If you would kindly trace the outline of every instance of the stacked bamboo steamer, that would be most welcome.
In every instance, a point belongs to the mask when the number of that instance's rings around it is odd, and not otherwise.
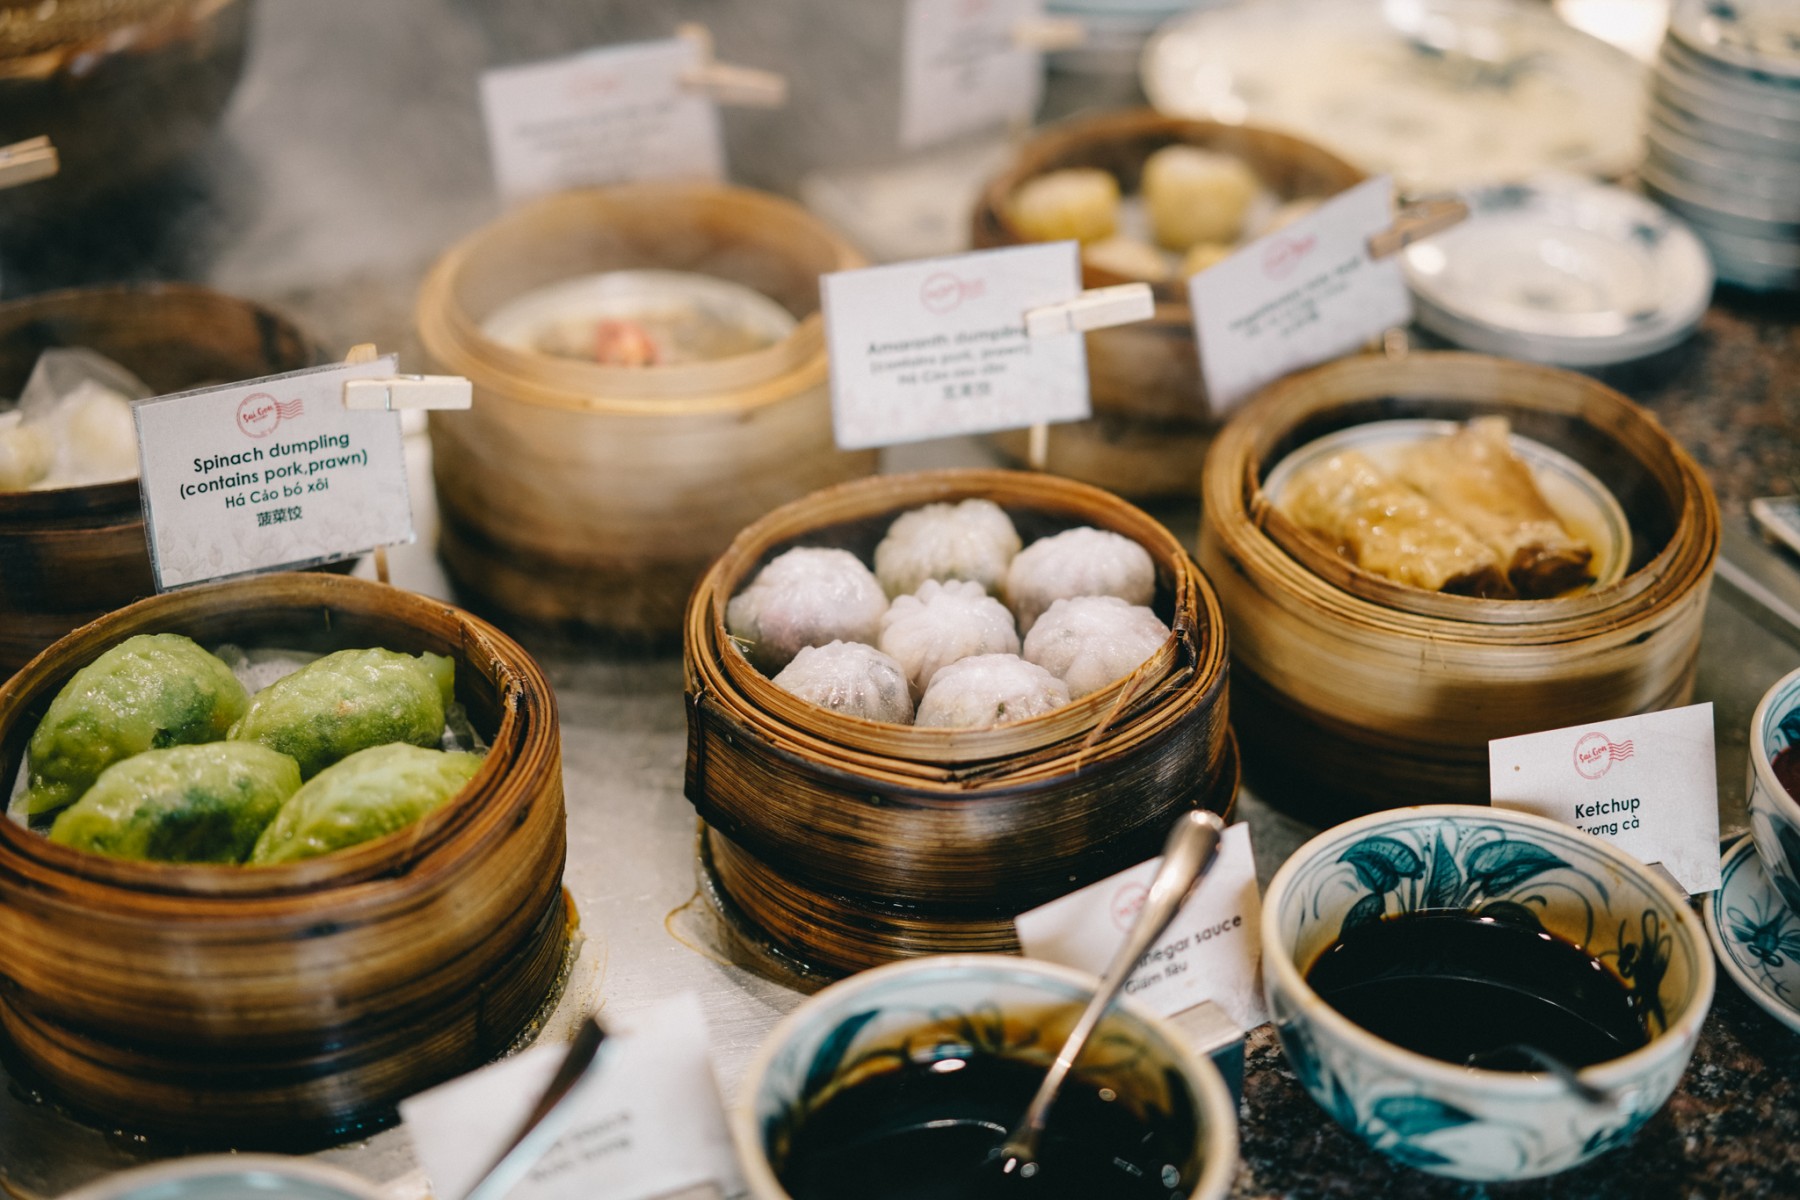
[[[70,675],[111,646],[138,633],[174,632],[202,643],[319,651],[368,646],[447,655],[455,661],[457,698],[490,746],[482,768],[457,799],[401,832],[332,855],[273,868],[131,862],[65,848],[9,820],[0,821],[0,1022],[23,1064],[58,1100],[134,1132],[165,1132],[205,1144],[292,1146],[328,1141],[415,1091],[483,1064],[525,1034],[564,978],[573,916],[561,889],[565,835],[559,735],[553,694],[534,661],[497,629],[454,608],[384,585],[329,575],[283,573],[167,593],[120,610],[63,638],[0,688],[0,771],[10,783],[43,710]]]
[[[1134,498],[1190,497],[1217,422],[1211,419],[1199,368],[1186,278],[1172,277],[1154,284],[1155,308],[1151,320],[1085,334],[1094,418],[1052,428],[1046,459],[1047,469]],[[1316,145],[1274,130],[1171,117],[1144,108],[1075,119],[1045,128],[1025,144],[1010,167],[985,187],[974,216],[972,238],[977,248],[1017,244],[1027,240],[1008,215],[1009,198],[1028,180],[1053,170],[1099,167],[1118,178],[1123,192],[1136,192],[1146,159],[1167,145],[1186,144],[1239,157],[1280,201],[1334,195],[1363,181],[1364,173]],[[1017,431],[992,435],[989,441],[1017,463],[1027,459],[1027,435]],[[1083,262],[1083,285],[1090,288],[1119,285],[1131,279]]]
[[[777,510],[743,531],[704,577],[688,606],[685,655],[689,722],[686,792],[704,822],[702,856],[724,904],[807,964],[832,972],[852,971],[903,956],[956,951],[1017,951],[1014,915],[1154,855],[1176,813],[1198,806],[1228,812],[1236,795],[1236,754],[1227,725],[1226,652],[1221,613],[1212,589],[1176,540],[1150,516],[1102,491],[1054,476],[1006,471],[942,471],[870,478],[823,491]],[[1134,674],[1043,717],[988,729],[917,728],[855,719],[797,699],[755,670],[726,633],[725,605],[771,557],[796,545],[839,546],[867,559],[895,516],[924,504],[989,498],[1007,511],[1025,541],[1080,524],[1124,534],[1147,549],[1157,569],[1156,611],[1173,629],[1167,643]]]
[[[1470,354],[1425,353],[1393,360],[1370,356],[1347,359],[1283,380],[1258,395],[1221,430],[1207,458],[1198,559],[1219,588],[1232,636],[1235,722],[1251,787],[1283,807],[1323,823],[1390,806],[1450,800],[1484,804],[1489,794],[1488,740],[1680,705],[1692,694],[1704,610],[1720,535],[1717,502],[1700,468],[1647,413],[1613,390],[1573,372]],[[1622,579],[1545,601],[1480,599],[1410,589],[1357,569],[1292,524],[1262,493],[1263,480],[1285,454],[1332,431],[1389,418],[1466,419],[1491,413],[1509,417],[1514,431],[1571,457],[1610,490],[1631,525],[1632,556]]]
[[[250,302],[191,285],[161,284],[69,290],[0,304],[0,395],[18,396],[43,349],[85,346],[120,363],[160,394],[211,383],[252,378],[299,369],[325,361],[317,345],[284,316]],[[0,492],[0,677],[11,674],[42,649],[77,626],[154,591],[137,480],[38,491]]]
[[[471,411],[432,414],[430,425],[442,522],[440,553],[462,596],[513,620],[651,639],[676,636],[685,599],[706,566],[744,525],[781,503],[875,469],[873,452],[841,453],[833,445],[818,277],[864,263],[849,245],[789,201],[747,190],[706,184],[640,184],[556,194],[521,207],[449,250],[423,286],[416,314],[424,344],[443,369],[469,377],[475,389]],[[742,285],[775,301],[799,320],[791,335],[764,349],[712,361],[668,366],[602,365],[512,348],[484,334],[481,323],[508,301],[552,283],[589,274],[646,268],[705,273]]]

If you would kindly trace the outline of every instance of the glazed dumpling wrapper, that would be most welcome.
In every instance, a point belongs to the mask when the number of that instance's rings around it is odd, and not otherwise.
[[[1134,670],[1160,649],[1169,636],[1170,631],[1149,607],[1131,605],[1113,596],[1091,596],[1057,600],[1036,622],[1024,642],[1023,659],[1043,667],[1065,683],[1073,700],[1097,691]]]
[[[937,670],[963,658],[988,654],[1018,654],[1021,646],[1010,611],[975,582],[956,580],[944,583],[928,579],[915,594],[896,598],[882,619],[879,649],[902,665],[914,696],[922,696]]]
[[[900,663],[874,647],[859,643],[834,641],[822,647],[804,647],[771,682],[802,699],[846,715],[895,724],[912,724],[914,707],[905,672]]]
[[[779,671],[805,646],[823,646],[834,640],[875,644],[881,619],[888,606],[888,597],[873,573],[851,552],[836,548],[795,547],[771,560],[748,585],[727,603],[726,626],[752,663],[769,676]]]
[[[992,654],[965,658],[940,669],[932,679],[915,715],[915,724],[922,727],[952,727],[977,728],[1012,723],[1047,713],[1070,702],[1068,687],[1043,668],[1010,654]]]
[[[294,759],[253,742],[215,742],[148,750],[108,767],[81,799],[60,813],[49,833],[49,840],[77,849],[128,859],[191,863],[241,863],[248,857],[260,834],[302,782]]]
[[[52,701],[28,744],[26,810],[31,816],[49,812],[79,800],[107,766],[146,750],[221,740],[246,711],[249,697],[228,666],[188,638],[175,634],[136,635],[107,650],[71,677]]]
[[[397,742],[423,747],[439,746],[453,692],[454,664],[450,658],[428,653],[416,656],[376,648],[344,650],[319,658],[255,693],[243,718],[229,732],[233,740],[256,741],[295,758],[306,780],[361,749]]]
[[[459,751],[448,752],[398,743],[361,750],[318,773],[287,800],[257,841],[249,861],[255,865],[270,865],[312,858],[378,838],[408,826],[454,797],[481,767],[482,755]]]
[[[1140,544],[1118,533],[1083,526],[1040,539],[1024,549],[1010,564],[1005,585],[1006,601],[1017,617],[1020,634],[1028,634],[1039,615],[1058,599],[1089,595],[1114,595],[1132,605],[1148,605],[1154,597],[1156,577],[1154,561]]]
[[[1008,564],[1021,548],[1021,539],[1006,512],[989,499],[971,498],[955,504],[935,503],[899,515],[874,551],[875,574],[890,598],[915,593],[926,580],[970,580],[991,592],[998,592],[1004,580]]]

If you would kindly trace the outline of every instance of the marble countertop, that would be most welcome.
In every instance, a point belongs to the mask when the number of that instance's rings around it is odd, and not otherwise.
[[[578,49],[597,39],[593,28],[555,31],[562,9],[548,3],[482,6],[460,0],[259,0],[250,66],[216,143],[190,168],[126,209],[58,230],[0,231],[0,295],[127,278],[192,278],[291,309],[331,347],[369,340],[401,351],[407,369],[423,369],[411,323],[412,296],[435,253],[496,212],[475,98],[476,72],[512,56]],[[1777,1025],[1723,977],[1694,1063],[1676,1096],[1631,1144],[1579,1170],[1537,1183],[1473,1188],[1401,1168],[1336,1128],[1301,1091],[1268,1027],[1248,1038],[1238,1197],[1669,1196],[1800,1196],[1800,1036]],[[1800,492],[1800,298],[1721,290],[1695,338],[1650,360],[1604,371],[1601,377],[1651,409],[1707,469],[1729,525],[1743,534],[1749,499]],[[1800,663],[1800,634],[1737,588],[1717,586],[1709,615],[1697,693],[1717,703],[1726,827],[1742,808],[1743,733],[1753,701],[1770,680]],[[613,660],[606,652],[549,648],[548,656],[574,664],[554,671],[568,740],[604,738],[598,716],[633,709],[645,683],[679,684],[674,660]],[[639,762],[630,782],[663,825],[692,818],[679,794],[679,702],[643,701],[642,730],[677,756],[670,763]],[[623,805],[606,793],[608,771],[575,774],[596,749],[571,754],[570,825],[611,828]],[[645,36],[684,15],[716,13],[718,4],[633,2],[604,6],[620,36]],[[1264,881],[1280,858],[1311,831],[1248,799]],[[769,1018],[794,1000],[745,980],[743,1006]],[[731,126],[734,161],[752,153],[768,126]],[[23,1184],[0,1162],[0,1184],[21,1195],[50,1194]],[[607,986],[628,988],[634,976],[616,971]],[[687,951],[659,946],[655,962]],[[125,1160],[95,1160],[88,1175]]]

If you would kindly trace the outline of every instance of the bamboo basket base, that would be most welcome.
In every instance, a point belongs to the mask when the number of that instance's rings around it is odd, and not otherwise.
[[[1377,811],[1422,804],[1457,803],[1488,805],[1491,791],[1487,743],[1464,746],[1427,745],[1384,737],[1372,730],[1351,727],[1299,709],[1241,667],[1232,673],[1232,726],[1240,742],[1244,780],[1256,796],[1286,814],[1324,828]],[[1689,704],[1695,683],[1695,664],[1691,662],[1666,695],[1645,706],[1645,712]]]
[[[560,999],[571,972],[572,935],[580,919],[565,889],[542,913],[516,953],[490,973],[491,985],[463,993],[436,1011],[390,1029],[339,1029],[312,1047],[284,1047],[259,1055],[240,1049],[199,1053],[179,1047],[123,1044],[21,1008],[13,995],[0,994],[0,1053],[14,1077],[46,1093],[78,1120],[109,1130],[178,1143],[182,1150],[262,1150],[301,1153],[319,1150],[397,1123],[397,1101],[486,1063],[528,1041]]]
[[[1103,414],[1090,420],[1051,426],[1045,468],[1052,473],[1085,482],[1132,499],[1188,498],[1199,494],[1202,467],[1214,432],[1207,426],[1144,421],[1129,417]],[[1023,465],[1028,455],[1029,431],[1016,430],[987,435],[987,442],[1015,465]]]
[[[954,953],[1021,954],[1013,920],[1027,905],[967,905],[932,907],[889,903],[816,888],[772,868],[719,831],[702,823],[699,844],[700,890],[734,934],[740,950],[748,950],[746,966],[775,981],[790,984],[795,977],[829,980],[903,958]],[[1239,781],[1239,759],[1235,743],[1229,740],[1215,786],[1199,805],[1230,821],[1234,815]],[[1158,830],[1137,844],[1117,847],[1119,863],[1090,877],[1070,880],[1070,892],[1157,854],[1164,834]]]
[[[446,511],[440,524],[439,556],[456,591],[459,603],[510,631],[527,630],[635,647],[671,649],[680,645],[682,616],[687,597],[711,560],[706,558],[667,562],[623,562],[574,565],[533,557],[514,547],[498,547]]]

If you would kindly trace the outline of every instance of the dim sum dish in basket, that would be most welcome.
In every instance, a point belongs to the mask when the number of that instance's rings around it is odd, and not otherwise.
[[[1001,471],[945,471],[872,478],[823,491],[781,508],[743,531],[705,577],[689,603],[686,652],[690,736],[686,791],[705,824],[702,852],[717,899],[803,961],[834,973],[934,951],[1017,950],[1012,916],[1153,855],[1174,813],[1197,806],[1229,811],[1236,791],[1236,754],[1227,726],[1222,620],[1211,587],[1169,532],[1142,512],[1099,490],[1049,475]]]
[[[207,1144],[287,1146],[322,1139],[505,1050],[546,1004],[563,969],[572,919],[560,885],[565,843],[558,733],[552,695],[534,662],[495,629],[443,604],[362,580],[315,574],[278,574],[181,590],[132,605],[68,635],[0,688],[0,766],[12,786],[9,818],[0,822],[0,1025],[27,1071],[59,1101],[135,1132],[165,1132]]]
[[[57,436],[34,437],[36,424],[10,402],[27,391],[46,352],[94,352],[129,375],[147,396],[301,369],[325,361],[317,345],[288,319],[255,303],[192,285],[157,284],[76,289],[42,294],[0,304],[0,677],[6,676],[71,629],[154,591],[136,471],[136,439],[125,397],[85,395],[74,420],[44,422]],[[101,470],[95,459],[122,459],[123,470]],[[40,451],[40,462],[30,465],[28,448]]]
[[[1071,238],[1081,241],[1084,287],[1149,282],[1155,294],[1152,319],[1085,334],[1094,418],[1051,429],[1048,469],[1132,497],[1193,496],[1209,439],[1218,422],[1210,415],[1198,367],[1187,279],[1242,246],[1303,216],[1323,200],[1363,181],[1362,172],[1316,145],[1272,129],[1171,117],[1141,108],[1059,121],[1032,136],[1009,167],[987,184],[973,218],[973,242],[978,248]],[[1015,431],[991,435],[997,447],[1017,461],[1026,458],[1026,434]]]
[[[1199,559],[1219,588],[1233,639],[1236,727],[1252,786],[1275,801],[1324,821],[1408,803],[1487,800],[1489,739],[1678,706],[1692,693],[1702,617],[1720,532],[1716,502],[1703,472],[1650,415],[1602,384],[1572,372],[1474,355],[1423,353],[1398,359],[1350,358],[1283,380],[1260,393],[1222,430],[1207,460]]]

